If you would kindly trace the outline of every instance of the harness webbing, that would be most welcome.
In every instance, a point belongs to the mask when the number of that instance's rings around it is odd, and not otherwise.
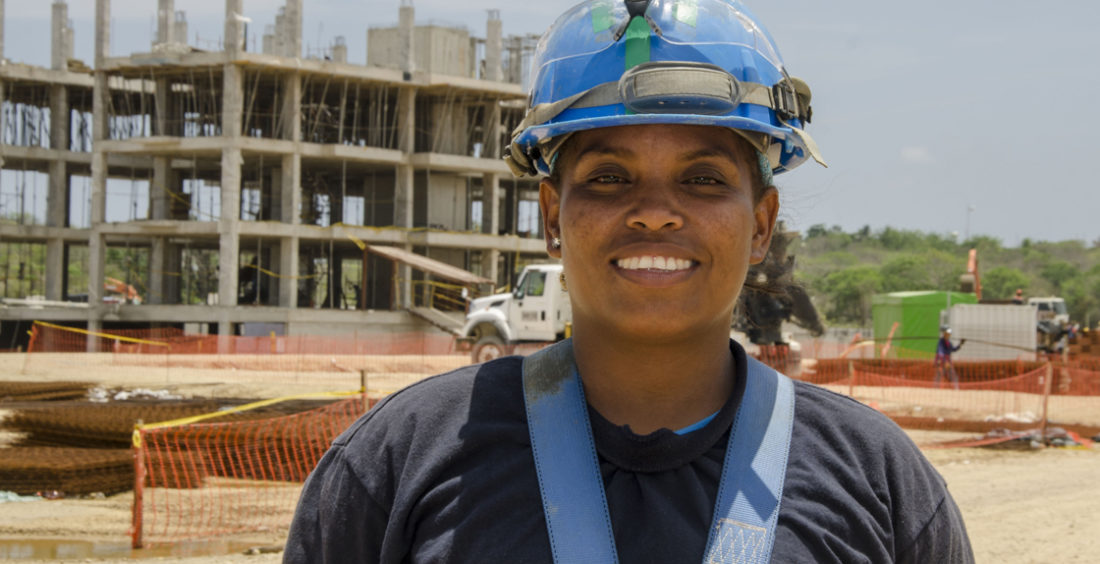
[[[559,564],[580,563],[608,564],[617,562],[617,552],[581,381],[575,365],[571,340],[565,340],[525,358],[523,365],[524,394],[533,453],[554,561]],[[749,357],[745,392],[730,434],[704,564],[764,563],[770,560],[786,468],[794,411],[793,383],[784,376]]]

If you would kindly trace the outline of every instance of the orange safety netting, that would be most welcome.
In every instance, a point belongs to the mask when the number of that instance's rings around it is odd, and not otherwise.
[[[314,410],[287,416],[256,420],[214,423],[201,422],[135,430],[135,496],[132,532],[134,546],[201,538],[253,531],[284,531],[289,525],[302,484],[333,440],[364,412],[364,396],[357,395]]]
[[[338,336],[276,336],[254,337],[205,335],[185,335],[174,329],[132,330],[90,333],[84,330],[36,322],[32,329],[29,351],[25,358],[23,372],[29,374],[72,370],[78,367],[98,369],[104,365],[115,367],[155,367],[166,382],[193,379],[198,371],[220,371],[229,370],[265,372],[272,382],[297,382],[316,378],[318,373],[329,373],[327,377],[335,383],[355,384],[360,372],[429,375],[447,371],[469,363],[469,354],[456,351],[454,337],[445,334],[416,332],[398,333],[367,332]],[[101,356],[74,356],[73,353],[86,352],[89,340]]]

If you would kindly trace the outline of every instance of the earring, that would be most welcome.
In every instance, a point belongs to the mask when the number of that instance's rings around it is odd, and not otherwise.
[[[559,281],[561,285],[563,291],[568,291],[565,274],[563,270],[559,275]]]
[[[561,239],[557,237],[553,237],[551,243],[552,248],[556,249],[560,249],[562,245]]]

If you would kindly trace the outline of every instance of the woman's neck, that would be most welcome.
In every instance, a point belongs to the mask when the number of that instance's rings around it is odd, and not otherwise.
[[[661,428],[676,429],[688,426],[721,409],[732,392],[734,381],[734,365],[729,343],[728,327],[719,327],[700,334],[667,339],[654,343],[641,342],[636,337],[622,336],[608,331],[582,326],[574,326],[574,352],[588,403],[605,418],[618,425],[629,425],[634,433],[647,434]]]

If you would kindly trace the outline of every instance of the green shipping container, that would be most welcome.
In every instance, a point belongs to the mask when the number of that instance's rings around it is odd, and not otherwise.
[[[956,304],[976,304],[978,298],[972,293],[933,291],[912,291],[874,295],[872,303],[873,328],[876,341],[875,354],[878,358],[896,322],[897,327],[892,336],[890,357],[903,358],[930,358],[934,356],[939,335],[940,313]]]

